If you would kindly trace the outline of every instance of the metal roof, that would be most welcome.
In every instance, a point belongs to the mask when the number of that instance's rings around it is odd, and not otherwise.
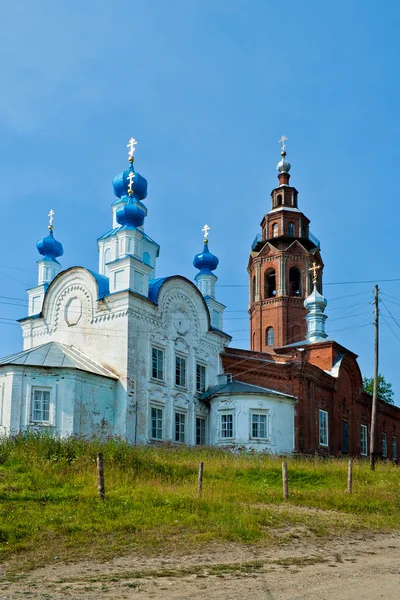
[[[229,383],[223,383],[219,385],[216,385],[210,388],[200,396],[200,400],[206,400],[216,395],[252,394],[259,394],[277,396],[283,398],[297,399],[295,398],[297,397],[267,388],[241,382],[236,380]]]
[[[58,342],[50,342],[0,359],[0,366],[10,365],[33,366],[56,368],[66,368],[75,369],[114,379],[119,379],[116,375],[74,347],[65,345]]]

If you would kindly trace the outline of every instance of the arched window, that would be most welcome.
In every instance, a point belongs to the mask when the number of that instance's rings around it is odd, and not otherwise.
[[[254,331],[252,339],[252,350],[255,350],[255,342],[256,338],[256,334]]]
[[[271,298],[276,296],[276,274],[274,269],[268,269],[264,274],[264,297],[267,298]]]
[[[291,221],[288,225],[288,233],[289,237],[294,237],[294,223],[292,222]]]
[[[292,343],[300,341],[301,332],[300,331],[300,326],[296,325],[294,325],[292,331]]]
[[[278,224],[276,223],[275,222],[272,226],[272,237],[278,237]]]
[[[301,281],[301,272],[299,268],[295,267],[291,267],[289,270],[289,292],[290,296],[302,296]]]
[[[266,330],[266,345],[269,346],[274,346],[274,328],[272,327],[268,327]]]
[[[107,277],[109,274],[107,263],[112,261],[111,254],[112,252],[110,248],[107,248],[104,253],[104,273]]]
[[[256,294],[256,276],[253,276],[252,281],[252,302],[256,301],[255,300]]]
[[[277,197],[277,202],[278,206],[281,206],[282,204],[282,196],[280,193]]]

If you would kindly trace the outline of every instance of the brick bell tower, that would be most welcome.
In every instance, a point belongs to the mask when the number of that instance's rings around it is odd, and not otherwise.
[[[250,348],[254,351],[270,351],[274,348],[304,340],[307,330],[305,317],[307,312],[304,306],[304,301],[313,290],[310,268],[314,262],[318,270],[317,289],[322,294],[322,277],[323,263],[320,254],[320,243],[309,231],[309,219],[298,209],[298,191],[289,184],[291,164],[286,160],[286,137],[282,136],[280,143],[282,144],[281,159],[277,166],[279,185],[271,192],[272,206],[261,222],[261,233],[257,235],[253,243],[248,265],[250,300],[249,304],[250,326]]]

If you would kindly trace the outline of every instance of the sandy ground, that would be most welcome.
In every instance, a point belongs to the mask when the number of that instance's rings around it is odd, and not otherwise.
[[[298,539],[289,546],[265,549],[235,545],[213,546],[208,551],[183,557],[147,558],[136,556],[124,556],[107,563],[83,562],[72,564],[58,563],[19,575],[13,580],[3,574],[0,579],[0,600],[29,599],[41,600],[82,599],[118,600],[123,599],[142,600],[154,598],[165,600],[266,600],[334,599],[347,600],[389,598],[400,599],[400,533],[317,542],[311,542]]]

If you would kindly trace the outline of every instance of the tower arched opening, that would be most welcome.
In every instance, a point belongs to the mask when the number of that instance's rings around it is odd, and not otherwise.
[[[264,298],[271,298],[276,296],[276,274],[275,269],[272,268],[265,271],[264,276]]]
[[[289,292],[290,296],[298,296],[296,297],[302,296],[302,278],[300,269],[297,267],[291,267],[289,270]]]

